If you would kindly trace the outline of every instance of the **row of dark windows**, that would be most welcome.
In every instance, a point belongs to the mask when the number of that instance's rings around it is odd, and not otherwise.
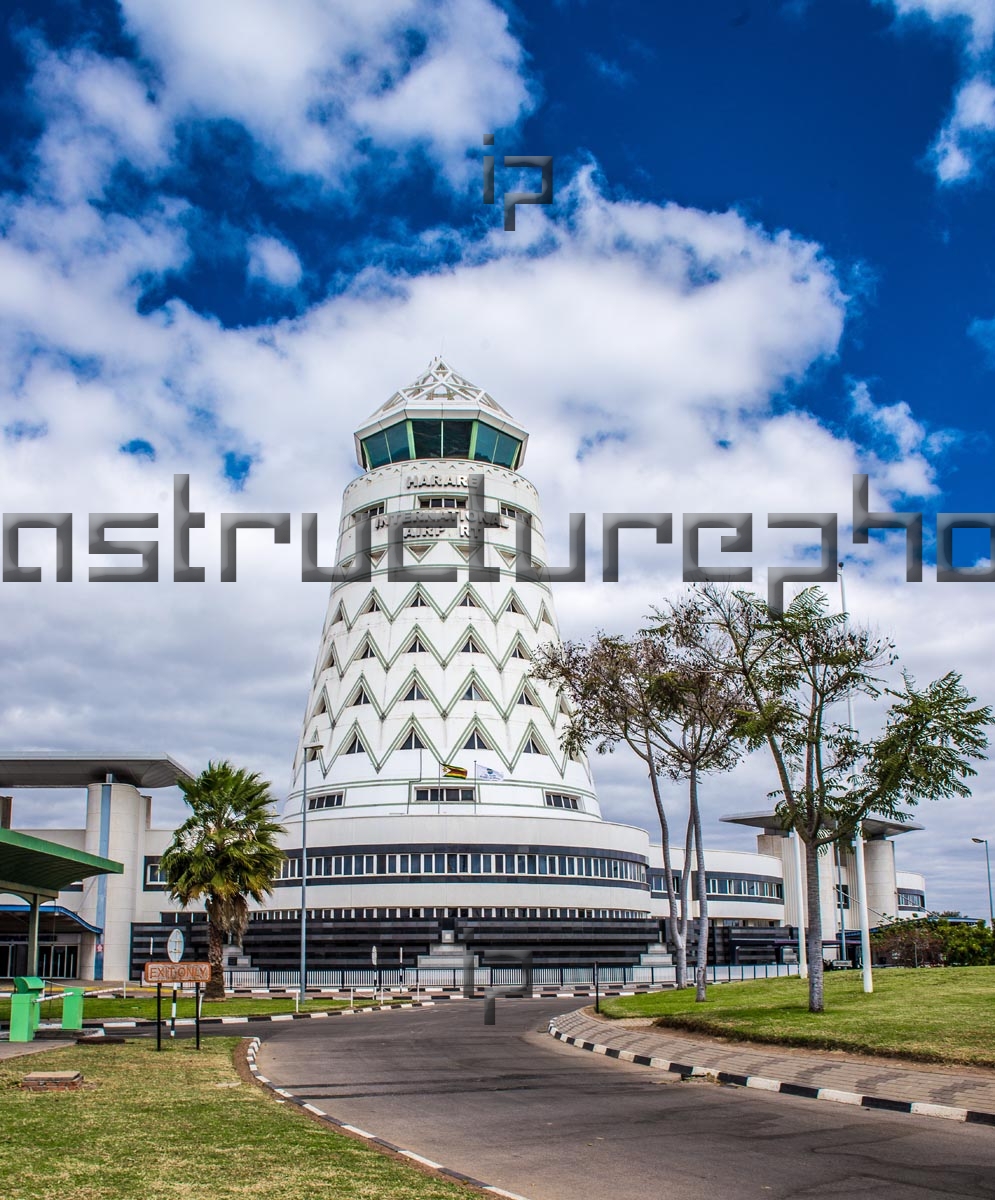
[[[332,908],[308,909],[309,918],[316,920],[378,920],[463,919],[600,920],[646,920],[650,915],[645,911],[597,908],[539,907],[510,907],[468,906],[450,908],[444,907]],[[300,921],[300,909],[260,909],[250,914],[250,921]],[[202,918],[203,914],[193,914],[194,918]]]
[[[631,860],[597,856],[582,856],[558,854],[464,852],[408,853],[322,855],[308,858],[308,878],[345,878],[367,876],[417,875],[446,876],[501,876],[504,882],[508,876],[551,876],[576,880],[597,879],[615,880],[646,884],[646,870],[643,864]],[[300,879],[301,858],[286,858],[282,865],[281,880]]]
[[[757,878],[726,877],[706,873],[706,891],[709,896],[728,896],[783,900],[783,882]],[[655,897],[666,897],[664,874],[651,873],[650,878],[651,893]],[[674,873],[674,888],[679,890],[681,878],[680,873]]]

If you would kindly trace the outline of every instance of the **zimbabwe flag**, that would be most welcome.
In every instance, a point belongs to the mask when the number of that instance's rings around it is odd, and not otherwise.
[[[444,763],[440,763],[443,776],[449,778],[467,779],[468,775],[467,769],[457,766]]]

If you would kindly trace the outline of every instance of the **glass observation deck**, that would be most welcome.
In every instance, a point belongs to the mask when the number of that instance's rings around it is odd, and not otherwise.
[[[493,427],[484,421],[475,419],[407,419],[371,434],[361,441],[364,464],[368,471],[387,464],[422,459],[449,458],[493,463],[511,469],[516,467],[521,453],[522,441]]]

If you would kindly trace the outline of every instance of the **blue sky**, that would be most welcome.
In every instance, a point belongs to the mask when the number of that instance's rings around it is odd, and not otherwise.
[[[563,530],[570,510],[754,511],[838,511],[846,527],[853,470],[871,474],[873,506],[973,513],[991,510],[989,400],[995,377],[995,248],[993,244],[995,0],[708,0],[704,3],[454,0],[345,0],[75,3],[16,4],[0,48],[0,464],[4,511],[75,511],[82,564],[86,512],[167,510],[173,471],[189,471],[201,508],[327,512],[332,523],[352,464],[351,429],[439,352],[531,425],[528,473],[542,490],[551,529]],[[96,589],[84,583],[1,589],[5,743],[54,749],[145,743],[197,763],[218,753],[249,761],[285,788],[326,597],[294,580],[297,550],[258,546],[236,598],[212,579],[204,588]],[[891,537],[866,549],[849,547],[854,611],[894,633],[905,661],[923,678],[957,666],[985,701],[995,700],[986,588],[903,584],[901,546]],[[557,594],[564,632],[582,637],[601,624],[629,627],[680,577],[677,559],[637,546],[622,584]],[[988,821],[993,785],[986,768],[977,790],[916,853],[949,904],[983,910],[981,884],[962,895],[953,881],[966,839]],[[502,154],[553,154],[555,202],[520,210],[514,234],[481,196],[482,134],[494,133],[498,191],[535,187],[536,173],[502,167]],[[608,816],[652,821],[635,768],[615,761],[598,769]],[[752,806],[768,785],[761,764],[750,764],[713,799],[713,813]],[[765,564],[806,547],[757,534],[758,583]],[[987,539],[965,533],[954,546],[965,566],[988,556]],[[63,811],[25,801],[21,811],[52,825]],[[742,846],[742,834],[715,826],[714,842]]]

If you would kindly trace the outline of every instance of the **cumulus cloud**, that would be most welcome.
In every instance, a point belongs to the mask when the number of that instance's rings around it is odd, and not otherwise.
[[[992,77],[991,54],[995,37],[995,0],[874,0],[891,8],[905,21],[934,23],[960,40],[964,64],[964,77],[957,89],[951,112],[939,133],[930,151],[937,179],[941,184],[950,185],[965,181],[977,172],[989,147],[995,127],[995,89]]]
[[[281,240],[266,236],[258,236],[251,239],[248,244],[248,273],[251,278],[258,279],[279,288],[293,288],[302,278],[302,267],[297,254]]]
[[[373,139],[379,148],[401,151],[421,144],[451,181],[463,182],[468,170],[467,152],[487,129],[514,124],[531,105],[523,74],[523,49],[509,31],[506,14],[489,0],[380,0],[375,4],[355,4],[347,0],[302,0],[288,7],[263,0],[225,0],[207,5],[191,0],[162,5],[152,0],[122,0],[125,24],[162,75],[162,105],[172,118],[228,118],[241,122],[280,169],[316,175],[339,184],[363,158],[362,139]]]

